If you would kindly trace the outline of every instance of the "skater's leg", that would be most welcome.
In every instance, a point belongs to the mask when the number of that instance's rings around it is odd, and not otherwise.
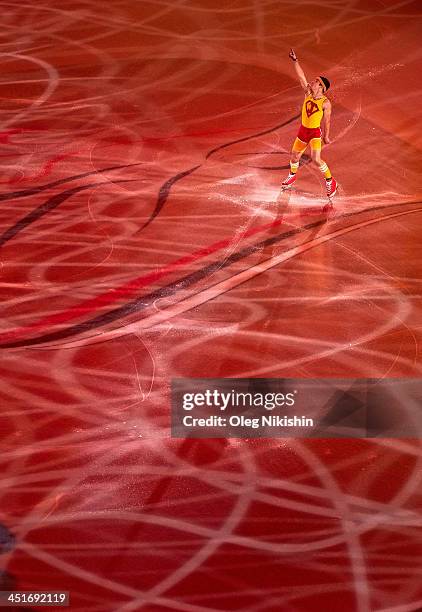
[[[298,138],[296,138],[293,145],[290,158],[290,170],[291,174],[295,174],[297,172],[299,165],[299,161],[307,146],[307,143],[303,142]]]
[[[299,162],[302,155],[306,148],[307,144],[296,138],[296,139],[293,145],[290,157],[290,172],[288,176],[282,183],[282,187],[288,187],[293,184],[296,179],[296,174],[299,166]]]
[[[326,180],[326,184],[327,194],[329,198],[333,196],[336,192],[337,184],[335,180],[332,176],[329,168],[327,164],[321,157],[321,139],[317,138],[311,140],[311,153],[312,161],[319,169],[323,174]]]

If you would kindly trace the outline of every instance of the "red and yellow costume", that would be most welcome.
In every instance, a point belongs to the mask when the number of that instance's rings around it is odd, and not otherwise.
[[[309,143],[312,149],[321,149],[321,122],[324,114],[323,105],[327,99],[324,95],[320,98],[314,98],[311,93],[305,96],[302,108],[302,123],[292,149],[298,152],[303,152]]]

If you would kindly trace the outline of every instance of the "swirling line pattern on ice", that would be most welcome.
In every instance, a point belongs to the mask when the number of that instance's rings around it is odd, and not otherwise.
[[[63,584],[76,584],[73,610],[177,610],[195,612],[228,609],[302,611],[315,605],[357,612],[414,612],[421,607],[420,566],[420,527],[421,443],[402,440],[376,440],[342,446],[307,441],[197,442],[188,447],[166,438],[169,375],[223,374],[318,375],[330,368],[359,375],[369,368],[374,376],[419,376],[417,300],[422,286],[412,267],[399,268],[396,262],[413,256],[397,241],[388,249],[399,231],[413,244],[414,226],[403,216],[379,242],[370,232],[364,249],[345,236],[307,258],[289,262],[288,275],[277,270],[150,330],[107,339],[100,345],[2,353],[2,521],[15,535],[24,583],[27,566],[44,581],[48,572]],[[328,69],[338,83],[333,90],[337,104],[333,134],[342,136],[327,153],[344,177],[345,195],[337,201],[340,211],[368,208],[368,188],[350,200],[350,192],[360,188],[360,176],[347,185],[346,175],[360,167],[356,156],[373,155],[384,163],[372,204],[405,201],[416,186],[412,126],[399,125],[389,141],[381,109],[385,87],[391,88],[390,105],[411,101],[415,92],[394,92],[390,81],[403,77],[404,88],[418,54],[413,35],[420,16],[412,2],[367,2],[324,0],[308,2],[306,12],[286,1],[181,2],[112,0],[99,8],[90,0],[65,3],[1,2],[3,37],[0,44],[4,82],[0,109],[3,185],[27,185],[28,198],[2,199],[1,223],[8,228],[41,204],[42,193],[34,183],[51,176],[50,183],[101,171],[108,182],[103,194],[82,191],[62,207],[53,222],[46,216],[3,247],[0,285],[11,326],[24,324],[46,308],[50,312],[113,287],[203,246],[201,239],[241,232],[276,217],[275,206],[282,208],[289,228],[299,227],[316,201],[306,190],[274,205],[279,177],[236,162],[241,142],[204,163],[199,174],[176,184],[162,212],[138,240],[132,238],[154,209],[160,184],[203,161],[206,151],[275,125],[297,112],[298,91],[280,58],[291,44],[299,46],[306,67]],[[287,153],[293,133],[257,137],[256,147]],[[344,325],[328,338],[316,324],[335,309]],[[405,141],[409,155],[401,148],[407,176],[397,197],[397,147]],[[316,184],[308,167],[302,168],[305,190]],[[109,166],[141,163],[142,172],[125,168],[115,172]],[[346,170],[347,142],[359,143]],[[112,571],[108,574],[104,550],[114,550]],[[392,57],[400,41],[403,70]],[[158,314],[169,304],[161,298],[153,306]],[[125,185],[112,182],[135,178],[140,182]],[[240,246],[227,247],[226,258]],[[229,346],[231,362],[223,363]]]

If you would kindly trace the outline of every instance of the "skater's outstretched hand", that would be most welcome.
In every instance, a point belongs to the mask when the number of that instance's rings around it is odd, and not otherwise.
[[[301,67],[295,52],[292,47],[289,53],[289,57],[291,58],[294,63],[294,65],[295,71],[299,79],[301,85],[303,89],[307,92],[309,92],[309,87],[307,79]]]
[[[292,48],[289,53],[289,57],[294,61],[297,61],[297,57],[293,49],[294,48]]]

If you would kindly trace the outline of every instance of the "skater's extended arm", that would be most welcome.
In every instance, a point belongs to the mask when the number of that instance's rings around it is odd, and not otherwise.
[[[298,77],[301,85],[304,90],[307,90],[309,86],[305,75],[300,65],[297,57],[293,49],[290,50],[289,56],[292,60],[294,63],[295,70]]]
[[[324,111],[322,123],[322,129],[324,142],[329,145],[331,142],[329,135],[330,131],[331,113],[331,104],[329,100],[325,100],[323,104],[323,111]]]

